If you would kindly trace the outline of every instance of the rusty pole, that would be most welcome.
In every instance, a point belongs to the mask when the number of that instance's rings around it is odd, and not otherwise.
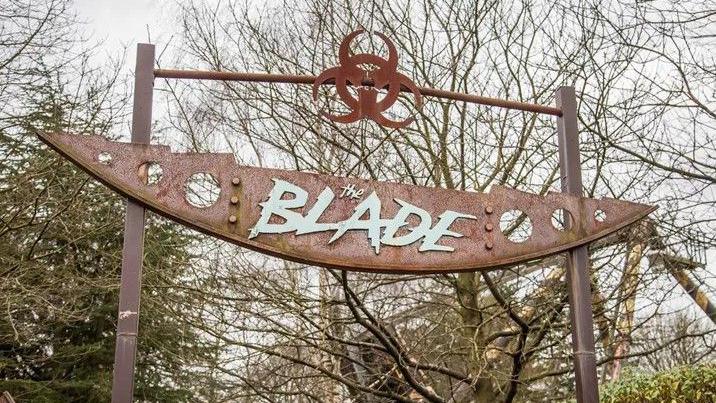
[[[302,84],[313,85],[317,77],[310,75],[299,75],[218,71],[184,70],[156,69],[154,73],[156,78],[207,80],[248,82],[277,83]],[[427,87],[418,87],[418,92],[425,96],[440,98],[503,108],[559,116],[563,113],[556,107],[495,98],[471,94],[450,91]],[[335,79],[328,79],[322,84],[335,85]],[[367,80],[361,83],[366,86],[374,86],[373,82]],[[408,92],[409,88],[403,85],[400,91]]]
[[[127,199],[122,258],[122,264],[114,373],[112,391],[112,403],[128,403],[132,401],[134,384],[134,374],[137,344],[142,264],[144,237],[145,211],[142,206]],[[148,144],[150,139],[153,87],[153,73],[155,46],[150,44],[138,44],[136,60],[131,139],[134,143]]]
[[[583,245],[568,251],[566,262],[567,271],[566,275],[572,331],[573,358],[576,382],[576,395],[578,403],[595,403],[599,402],[592,314],[588,245]],[[556,93],[557,106],[562,112],[562,116],[557,118],[559,154],[562,192],[582,197],[582,183],[577,122],[577,107],[574,87],[560,87]],[[583,219],[588,217],[578,217]]]

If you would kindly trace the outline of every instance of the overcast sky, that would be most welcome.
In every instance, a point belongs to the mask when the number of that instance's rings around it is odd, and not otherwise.
[[[148,35],[151,35],[151,42],[161,45],[170,39],[171,33],[168,29],[176,6],[176,1],[152,0],[76,0],[74,5],[80,20],[87,22],[87,34],[91,35],[93,39],[102,41],[102,48],[106,50],[106,55],[117,56],[121,53],[124,47],[128,48],[127,59],[128,65],[133,66],[136,43],[148,41]]]

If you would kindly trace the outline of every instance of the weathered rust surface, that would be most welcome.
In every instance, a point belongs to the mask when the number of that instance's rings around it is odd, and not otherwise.
[[[334,82],[338,96],[351,110],[347,115],[335,115],[322,111],[322,115],[328,119],[341,123],[351,123],[363,118],[371,119],[381,125],[392,128],[402,128],[412,123],[413,118],[397,121],[386,118],[382,113],[394,105],[398,98],[402,86],[412,92],[416,107],[420,108],[422,104],[421,93],[415,84],[406,76],[397,72],[398,60],[397,49],[390,39],[381,33],[375,32],[385,43],[388,49],[388,60],[373,54],[363,53],[350,56],[350,43],[365,30],[360,29],[351,33],[341,42],[338,53],[339,65],[323,71],[315,80],[313,84],[313,99],[317,99],[319,87],[330,80]],[[357,98],[353,96],[348,89],[348,85],[357,88]],[[362,69],[363,65],[376,66],[375,70]],[[385,89],[388,93],[379,98],[379,89]]]
[[[232,154],[171,153],[169,147],[112,142],[101,137],[64,134],[39,134],[42,140],[103,183],[125,196],[160,214],[205,233],[254,250],[294,261],[327,267],[370,272],[413,273],[434,273],[468,271],[514,264],[558,253],[609,235],[649,214],[656,207],[611,199],[589,199],[553,192],[543,197],[502,187],[494,187],[490,193],[467,192],[264,168],[237,166]],[[394,199],[402,200],[423,209],[430,215],[433,227],[446,210],[472,215],[475,219],[456,219],[448,229],[464,237],[442,236],[437,243],[454,251],[419,251],[420,241],[404,246],[381,245],[378,254],[364,230],[351,230],[330,244],[334,230],[298,235],[294,232],[275,234],[260,234],[250,239],[250,229],[256,225],[261,215],[261,203],[266,202],[277,179],[303,188],[308,194],[307,204],[293,211],[306,215],[316,202],[318,196],[327,186],[337,195],[319,218],[319,223],[336,223],[350,218],[357,205],[373,192],[381,199],[380,219],[392,219],[401,207]],[[217,202],[210,207],[197,209],[185,200],[185,182],[190,176],[201,172],[211,174],[219,183],[221,191]],[[503,213],[514,209],[525,212],[532,222],[532,234],[525,242],[512,243],[500,230],[499,220]],[[150,160],[159,163],[163,172],[162,180],[153,185],[144,185],[138,174],[139,167]],[[559,208],[567,209],[574,218],[570,229],[562,232],[551,225],[552,212]],[[364,190],[360,197],[338,197],[346,186]],[[97,158],[102,152],[112,155],[111,165],[102,164]],[[607,218],[601,223],[594,218],[595,210],[602,210]],[[417,224],[409,219],[408,229]]]

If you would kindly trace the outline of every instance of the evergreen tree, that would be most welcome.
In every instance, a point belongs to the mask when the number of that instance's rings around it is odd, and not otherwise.
[[[59,79],[48,77],[40,83],[25,86],[18,101],[27,113],[5,118],[7,124],[0,132],[0,286],[0,391],[7,390],[20,402],[104,402],[110,400],[115,343],[124,210],[124,200],[38,142],[34,135],[38,130],[100,133],[110,128],[116,116],[103,110],[114,85],[112,78],[83,90],[81,96],[67,90]],[[192,258],[193,235],[175,224],[148,213],[145,250],[140,328],[135,387],[135,399],[143,401],[186,401],[200,393],[201,375],[198,369],[212,352],[183,318],[198,305],[182,282],[191,280],[186,271]]]

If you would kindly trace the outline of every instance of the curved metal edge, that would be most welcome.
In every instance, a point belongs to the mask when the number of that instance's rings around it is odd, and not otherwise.
[[[657,205],[650,207],[631,216],[619,224],[578,240],[546,250],[513,257],[501,261],[499,265],[489,264],[479,264],[472,266],[459,265],[447,266],[429,266],[418,268],[387,264],[381,267],[358,265],[352,266],[331,264],[327,262],[305,259],[301,255],[288,253],[271,247],[267,245],[238,237],[234,234],[214,228],[199,222],[195,222],[163,210],[161,206],[148,199],[143,197],[108,180],[88,164],[83,163],[83,158],[69,150],[64,149],[52,141],[51,137],[43,133],[37,132],[37,137],[51,148],[106,186],[123,196],[142,205],[146,208],[162,216],[205,234],[251,250],[303,264],[341,270],[371,273],[402,274],[440,274],[479,271],[487,271],[502,268],[529,261],[547,257],[584,245],[607,236],[624,228],[638,221],[657,209]]]

